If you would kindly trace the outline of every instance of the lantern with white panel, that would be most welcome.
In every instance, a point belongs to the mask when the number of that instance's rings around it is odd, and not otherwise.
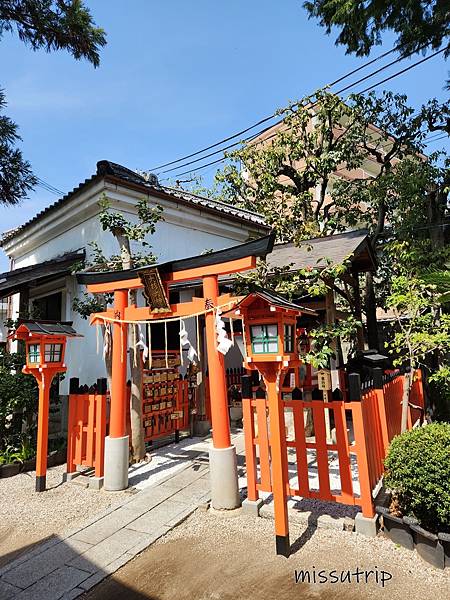
[[[280,296],[262,289],[257,289],[241,300],[233,310],[233,318],[241,318],[243,335],[242,350],[245,368],[259,371],[265,381],[269,414],[269,431],[271,450],[272,489],[274,500],[276,544],[277,553],[289,557],[290,549],[287,510],[287,455],[285,431],[284,406],[280,391],[280,380],[283,373],[300,364],[297,335],[297,319],[302,313],[316,315],[314,311],[304,308],[286,300]],[[243,399],[243,402],[251,402],[251,399]],[[250,425],[244,423],[244,429]]]
[[[11,337],[25,342],[26,358],[26,364],[23,368],[23,373],[33,375],[38,382],[39,388],[38,422],[36,468],[36,491],[40,492],[46,490],[47,451],[48,445],[49,395],[51,383],[56,374],[65,372],[67,368],[64,362],[65,350],[67,337],[78,337],[76,331],[71,327],[71,323],[48,322],[42,321],[22,321]]]

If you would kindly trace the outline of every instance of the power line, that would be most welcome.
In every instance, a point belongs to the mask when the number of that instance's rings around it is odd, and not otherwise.
[[[430,139],[426,142],[430,143],[434,143],[443,139],[446,138],[448,139],[450,137],[446,134],[442,134],[444,135],[441,135],[432,139]]]
[[[220,163],[225,161],[227,157],[222,157],[224,158],[217,159],[206,164],[198,167],[198,169],[202,169],[212,165]],[[434,142],[449,136],[445,134],[438,138],[428,139],[425,137],[423,141]],[[177,177],[188,174],[193,173],[193,170],[189,170],[184,172],[175,174],[176,178]],[[276,136],[276,133],[268,137],[263,141],[266,141]],[[382,150],[389,146],[390,142],[389,141],[386,145],[382,145],[381,148]],[[340,171],[347,170],[347,167],[343,167],[345,168],[338,169],[337,172]],[[298,171],[299,173],[303,172],[306,168],[306,167]],[[166,178],[159,181],[165,181],[170,178]]]
[[[397,77],[439,54],[445,51],[448,48],[443,48],[430,55],[397,72],[382,80],[369,86],[359,93],[362,94],[388,81]],[[164,173],[176,170],[197,162],[199,162],[205,158],[221,153],[225,150],[240,143],[248,142],[258,137],[274,126],[272,125],[258,132],[248,139],[241,142],[237,142],[225,148],[216,151],[207,155],[174,168],[162,172]],[[199,165],[195,170],[197,171],[212,165],[221,163],[225,161],[227,157],[223,157],[214,161],[209,162],[203,165]],[[360,83],[373,75],[373,74],[365,77],[335,93],[339,94]],[[184,175],[188,173],[192,173],[194,169],[192,169],[173,175],[176,177]],[[391,66],[407,57],[407,56],[404,57],[391,62],[386,67]],[[276,133],[264,139],[264,142],[276,136]],[[384,69],[379,69],[374,73],[376,73]],[[314,103],[311,108],[315,105]]]
[[[157,171],[162,168],[175,164],[192,157],[196,156],[205,152],[237,137],[245,133],[263,123],[277,116],[277,111],[270,116],[263,119],[251,126],[241,131],[218,142],[200,150],[170,162],[151,169],[151,171]],[[365,76],[339,90],[336,94],[340,94],[370,78],[382,71],[397,63],[426,48],[428,44],[425,44],[416,51],[409,53],[394,60],[373,72]],[[344,80],[354,74],[387,56],[398,49],[397,46],[344,75],[324,87],[331,87]],[[200,158],[185,165],[180,165],[180,167],[199,161],[226,150],[240,143],[235,141],[235,143]],[[164,173],[175,170],[177,167],[161,172]],[[263,131],[270,129],[273,125],[266,127]],[[261,131],[254,135],[261,135]],[[311,108],[317,104],[313,103]]]
[[[348,85],[336,92],[336,96],[363,82],[372,77],[376,74],[405,59],[413,53],[411,53],[403,57],[399,57],[373,72]],[[161,172],[161,174],[167,173],[201,161],[214,155],[219,154],[235,146],[239,145],[242,141],[239,141],[189,162]],[[405,72],[427,60],[431,59],[437,54],[444,51],[446,49],[444,48],[404,69],[377,83],[370,86],[361,92],[359,93],[364,93],[388,80],[393,78]],[[250,138],[249,138],[243,142],[247,142],[261,135],[266,131],[272,128],[275,124],[273,124],[256,133]],[[205,167],[219,162],[223,162],[224,158],[215,162],[206,163]],[[192,154],[192,157],[205,151],[205,149]],[[317,105],[316,101],[309,107],[312,108]],[[180,159],[176,161],[172,161],[173,164],[182,160]],[[218,145],[222,142],[219,142],[215,145]],[[179,174],[181,175],[185,174],[184,172]],[[199,168],[203,168],[201,165]],[[425,47],[424,45],[421,49]]]
[[[269,116],[265,117],[252,125],[207,147],[177,159],[149,169],[151,171],[157,171],[161,169],[183,161],[203,153],[224,143],[241,136],[253,129],[277,116],[277,112],[275,112]],[[399,49],[396,47],[391,49],[347,73],[323,87],[332,87],[337,84],[358,72],[364,69],[394,52]]]
[[[38,177],[36,177],[37,183],[38,186],[43,188],[50,192],[60,196],[60,195],[64,195],[63,191],[48,183]]]
[[[382,84],[404,73],[429,60],[439,54],[447,50],[449,46],[447,46],[418,61],[394,74],[382,80],[358,93],[363,94],[377,86]]]

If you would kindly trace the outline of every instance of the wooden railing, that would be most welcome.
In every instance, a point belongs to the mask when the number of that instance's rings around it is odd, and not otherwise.
[[[74,473],[77,466],[94,467],[96,477],[104,477],[104,447],[106,432],[106,379],[99,379],[96,385],[91,387],[85,386],[79,387],[79,379],[72,378],[70,384],[68,415],[67,452],[67,473]]]
[[[361,385],[358,374],[349,375],[347,401],[337,399],[327,403],[320,400],[279,400],[280,415],[285,424],[286,436],[281,440],[285,470],[283,477],[287,496],[297,496],[332,501],[361,506],[363,515],[369,517],[374,515],[373,494],[383,474],[383,462],[390,442],[394,436],[400,433],[401,400],[404,381],[404,375],[397,373],[384,379],[380,369],[374,376],[374,380]],[[272,452],[270,436],[268,403],[265,398],[243,398],[244,432],[245,436],[248,500],[257,500],[260,492],[273,492],[272,467]],[[414,398],[418,406],[423,407],[423,395],[420,374],[416,374],[414,386]],[[314,435],[307,438],[305,427],[305,415],[308,411],[312,416]],[[333,426],[331,439],[327,439],[326,416]],[[414,423],[412,412],[418,410],[410,406],[409,427]]]

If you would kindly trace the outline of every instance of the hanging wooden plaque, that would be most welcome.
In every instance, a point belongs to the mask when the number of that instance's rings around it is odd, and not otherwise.
[[[158,270],[155,268],[150,268],[139,271],[139,276],[143,284],[144,288],[143,292],[152,312],[170,312],[171,310]]]

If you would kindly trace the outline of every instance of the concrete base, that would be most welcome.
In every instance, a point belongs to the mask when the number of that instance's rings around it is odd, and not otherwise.
[[[108,435],[105,439],[104,483],[104,489],[107,491],[118,491],[127,489],[128,485],[129,448],[129,436],[125,436],[120,438],[110,438]]]
[[[211,507],[217,510],[228,510],[237,508],[241,505],[239,493],[237,467],[236,449],[233,445],[229,447],[221,449],[211,448],[209,453],[211,491]]]
[[[376,537],[378,531],[379,525],[379,515],[376,514],[373,518],[364,517],[362,513],[358,512],[355,518],[355,529],[356,533],[363,535],[367,537]]]
[[[260,510],[264,503],[263,499],[253,500],[249,500],[247,497],[242,503],[242,512],[247,515],[255,517],[260,517]]]
[[[104,483],[104,477],[90,477],[89,480],[89,488],[98,491],[103,487]]]
[[[67,473],[67,472],[63,474],[63,482],[70,482],[81,475],[81,473],[77,471],[69,473]]]

